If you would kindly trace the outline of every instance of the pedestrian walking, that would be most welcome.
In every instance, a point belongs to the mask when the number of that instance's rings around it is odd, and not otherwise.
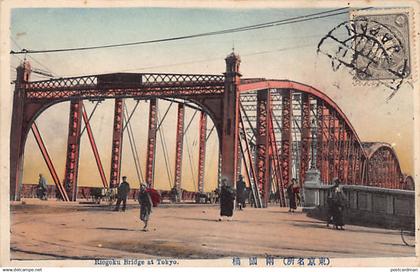
[[[334,224],[334,220],[335,206],[334,197],[335,189],[339,187],[340,182],[338,178],[336,176],[333,180],[334,185],[328,190],[327,201],[327,208],[328,206],[327,215],[327,226],[328,228],[330,224]]]
[[[347,199],[343,191],[338,178],[333,179],[334,184],[330,190],[330,195],[327,200],[328,202],[328,216],[327,227],[329,227],[329,224],[333,223],[336,229],[344,230],[344,209],[347,203]]]
[[[145,184],[141,184],[139,192],[138,199],[140,206],[140,220],[144,222],[143,232],[144,231],[148,231],[147,226],[148,228],[148,221],[149,221],[152,210],[153,203],[150,195]]]
[[[296,206],[300,206],[301,204],[301,202],[300,187],[296,180],[296,182],[293,187],[293,191],[295,195],[296,201]]]
[[[233,211],[234,205],[235,195],[232,188],[227,184],[227,180],[223,178],[220,196],[220,202],[221,208],[219,221],[222,221],[223,216],[226,216],[229,221],[233,215]]]
[[[117,197],[117,201],[116,206],[114,211],[119,211],[119,208],[122,201],[123,204],[122,209],[123,213],[126,209],[126,203],[128,195],[130,190],[130,186],[128,182],[127,183],[127,178],[128,177],[124,176],[122,177],[122,181],[118,188]]]
[[[341,187],[336,187],[333,196],[334,209],[333,210],[333,215],[335,227],[337,229],[344,230],[344,209],[346,205],[347,201],[347,200]]]
[[[39,177],[37,189],[37,197],[42,200],[47,200],[47,183],[45,178],[41,172],[39,175]]]
[[[246,193],[246,185],[243,179],[243,175],[239,175],[239,180],[237,181],[236,188],[236,197],[238,205],[239,210],[242,210],[244,207],[245,209],[245,201],[247,196]]]
[[[296,185],[296,179],[294,178],[292,178],[292,180],[288,186],[287,187],[286,192],[288,197],[289,203],[289,208],[288,212],[293,212],[297,209],[296,200],[296,194],[294,189]]]

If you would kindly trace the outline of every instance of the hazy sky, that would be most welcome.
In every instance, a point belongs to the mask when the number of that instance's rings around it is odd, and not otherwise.
[[[396,150],[401,162],[403,171],[413,175],[413,121],[412,88],[405,84],[392,100],[385,102],[391,91],[383,87],[360,86],[354,83],[348,71],[333,72],[328,59],[323,55],[316,55],[316,47],[321,38],[332,28],[347,19],[348,15],[344,14],[317,20],[238,33],[139,46],[78,52],[38,54],[32,56],[37,60],[29,59],[35,68],[48,69],[56,76],[71,76],[115,72],[154,72],[222,74],[225,69],[224,57],[234,49],[242,57],[241,70],[244,77],[258,77],[293,80],[310,85],[326,93],[338,104],[347,116],[363,141],[381,141],[391,143]],[[160,8],[54,9],[39,8],[35,9],[13,9],[11,23],[12,49],[24,48],[36,50],[113,44],[188,35],[273,21],[323,11],[311,9],[218,9]],[[67,136],[69,103],[62,103],[49,109],[38,118],[37,122],[60,177],[64,176],[65,155]],[[113,107],[113,100],[102,102],[93,118],[92,126],[107,177],[109,177]],[[194,189],[194,183],[197,179],[198,137],[198,116],[197,114],[187,135],[188,142],[184,141],[183,188]],[[26,146],[24,173],[24,183],[37,182],[37,173],[44,172],[51,183],[53,183],[32,135],[30,133]],[[82,138],[79,185],[100,185],[100,180],[86,134]],[[133,128],[144,171],[147,129],[148,102],[140,102],[140,106],[132,121]],[[214,132],[207,143],[205,190],[214,189],[217,178],[217,140]],[[176,105],[173,105],[163,125],[173,176],[175,141]],[[138,182],[128,140],[127,133],[124,139],[123,172],[136,188]],[[169,189],[169,183],[160,142],[158,137],[156,173],[155,181],[158,188]],[[168,106],[167,102],[160,101],[160,117]],[[19,57],[11,56],[12,67],[19,65]],[[125,100],[129,109],[135,105],[133,100]],[[191,118],[193,111],[187,109],[186,122]],[[93,104],[86,102],[88,113],[92,110]],[[43,78],[34,74],[33,81]],[[213,126],[209,120],[208,129]]]

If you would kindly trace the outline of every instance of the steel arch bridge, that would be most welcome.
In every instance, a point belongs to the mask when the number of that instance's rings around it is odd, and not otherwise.
[[[323,183],[329,183],[333,177],[338,177],[345,183],[399,189],[413,189],[413,178],[402,173],[398,159],[392,147],[385,143],[363,143],[348,119],[335,102],[322,92],[310,86],[288,80],[242,79],[239,71],[240,57],[232,53],[226,59],[226,72],[222,75],[127,73],[119,73],[34,81],[29,80],[31,68],[27,61],[17,68],[13,105],[10,150],[10,200],[20,200],[25,143],[28,133],[32,130],[59,192],[64,200],[75,201],[77,193],[77,180],[81,125],[83,119],[104,187],[116,187],[120,180],[124,117],[123,100],[129,98],[150,100],[147,152],[146,157],[146,182],[153,187],[157,125],[158,99],[171,99],[178,102],[178,119],[176,132],[175,186],[180,189],[184,123],[184,107],[193,102],[201,112],[198,181],[198,191],[203,191],[207,115],[211,118],[218,134],[219,144],[219,183],[222,178],[234,186],[239,174],[244,171],[260,207],[266,207],[270,193],[276,188],[280,194],[294,176],[302,185],[308,168],[319,168]],[[60,180],[53,167],[35,122],[36,118],[51,105],[70,100],[70,112],[64,185]],[[108,183],[97,149],[83,103],[86,99],[90,100],[115,99],[110,175]],[[281,202],[284,206],[284,195]]]

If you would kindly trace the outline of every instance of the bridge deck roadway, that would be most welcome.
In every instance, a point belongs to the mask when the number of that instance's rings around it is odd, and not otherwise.
[[[414,249],[403,245],[398,231],[347,225],[345,231],[327,229],[324,222],[307,217],[304,213],[298,212],[290,215],[285,208],[275,207],[264,209],[247,208],[243,211],[236,212],[232,221],[218,221],[218,207],[214,205],[183,204],[174,206],[167,204],[154,209],[152,213],[149,232],[141,232],[142,226],[138,219],[139,209],[134,201],[130,201],[127,212],[113,212],[109,206],[103,205],[65,204],[54,200],[42,201],[27,198],[26,204],[14,203],[11,207],[11,258],[16,260],[41,259],[70,259],[119,258],[129,257],[146,259],[161,256],[181,258],[225,258],[233,256],[245,257],[271,255],[280,257],[285,256],[321,256],[345,258],[356,257],[391,257],[414,256]]]

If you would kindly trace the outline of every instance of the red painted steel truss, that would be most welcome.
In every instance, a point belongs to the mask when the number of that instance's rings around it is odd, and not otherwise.
[[[241,123],[241,134],[246,140],[246,155],[242,154],[249,182],[255,182],[262,199],[262,206],[266,206],[271,192],[271,178],[276,179],[275,184],[280,194],[293,177],[302,184],[310,164],[314,165],[321,171],[321,181],[329,184],[334,177],[339,177],[344,183],[395,188],[406,188],[408,183],[413,183],[412,178],[403,174],[394,150],[388,144],[372,143],[362,143],[348,119],[338,106],[326,95],[310,86],[290,81],[255,79],[240,79],[239,67],[240,57],[232,53],[226,59],[226,73],[222,75],[168,74],[150,73],[135,74],[121,73],[54,79],[33,82],[29,81],[30,65],[26,62],[18,69],[13,108],[10,156],[11,160],[11,200],[19,200],[19,184],[21,184],[24,148],[27,135],[38,115],[53,104],[71,100],[65,179],[65,187],[71,200],[75,200],[77,192],[77,173],[79,153],[81,119],[84,118],[97,163],[99,158],[86,114],[82,109],[82,99],[115,99],[114,122],[110,187],[116,187],[120,180],[122,148],[123,98],[150,99],[149,130],[146,175],[146,181],[153,187],[153,174],[156,143],[157,98],[174,98],[197,104],[203,112],[200,121],[200,146],[199,191],[203,191],[206,116],[211,117],[219,136],[221,167],[221,177],[234,186],[240,165],[238,151],[244,150],[239,139],[239,99],[245,116]],[[177,138],[175,173],[175,186],[180,189],[181,177],[184,106],[180,105],[178,109]],[[106,179],[102,169],[101,178],[106,187]],[[54,181],[59,184],[58,176],[54,176]]]
[[[289,182],[292,177],[297,179],[302,186],[306,172],[310,167],[312,157],[313,163],[321,173],[321,179],[323,183],[331,183],[334,177],[339,177],[344,184],[354,184],[392,188],[410,188],[412,177],[405,180],[400,168],[397,156],[391,146],[381,143],[362,143],[349,121],[342,111],[329,97],[312,87],[291,81],[283,81],[254,79],[256,80],[244,80],[240,86],[242,109],[246,113],[247,119],[257,127],[256,131],[251,126],[244,129],[250,133],[245,134],[257,148],[257,157],[254,161],[258,173],[257,177],[260,188],[272,182],[263,174],[270,170],[264,165],[267,161],[264,142],[265,132],[265,119],[269,119],[264,108],[267,100],[271,101],[271,133],[278,139],[274,141],[278,146],[278,157],[282,167],[282,178],[285,185]],[[271,90],[271,100],[264,97]],[[276,171],[275,165],[271,164],[271,171]]]

